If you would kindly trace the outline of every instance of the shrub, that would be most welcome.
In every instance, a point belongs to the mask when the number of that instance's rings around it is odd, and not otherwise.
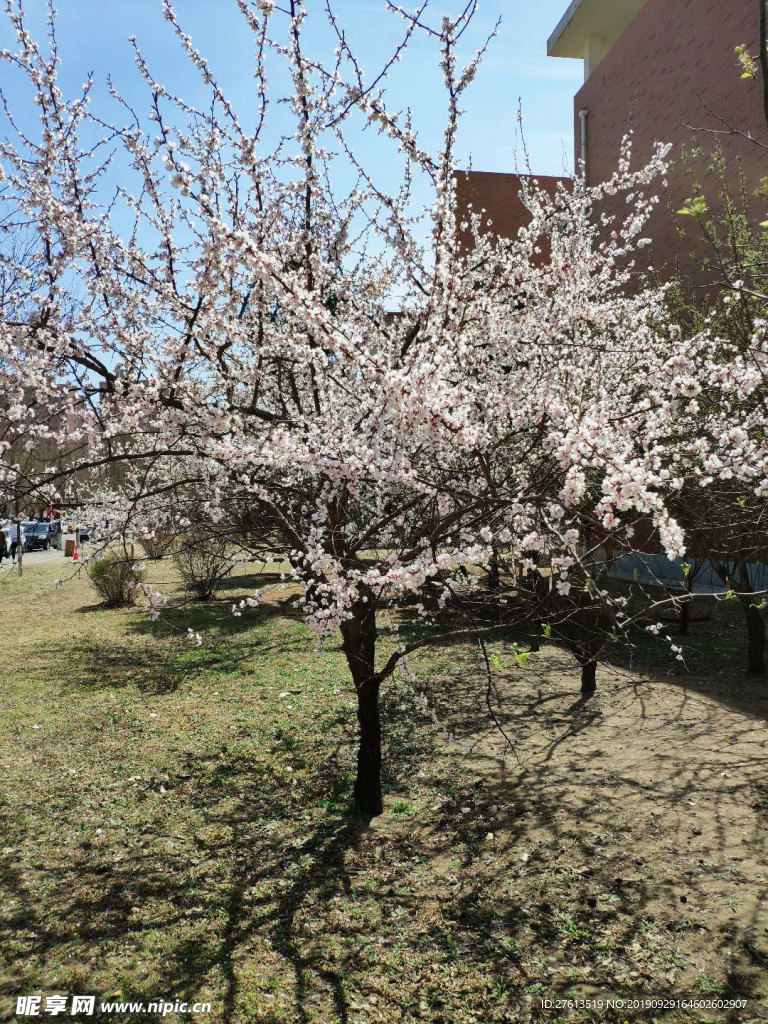
[[[142,539],[141,544],[148,558],[152,560],[158,560],[164,557],[170,553],[174,546],[175,540],[175,536],[172,532],[158,530],[152,537],[146,537]]]
[[[201,540],[192,539],[179,551],[174,556],[174,563],[188,591],[192,591],[199,600],[211,599],[220,588],[224,579],[228,576],[232,569],[233,563],[227,552],[226,542],[218,538],[206,538]]]
[[[115,607],[128,606],[134,603],[136,593],[146,574],[145,570],[139,567],[138,563],[123,555],[111,553],[89,563],[88,570],[90,581],[107,607]]]

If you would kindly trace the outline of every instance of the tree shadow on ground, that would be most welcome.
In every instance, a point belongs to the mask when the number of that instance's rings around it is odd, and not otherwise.
[[[686,636],[681,636],[670,624],[657,639],[640,627],[631,633],[632,647],[628,649],[614,646],[606,649],[606,662],[620,668],[632,668],[641,678],[677,687],[694,695],[701,695],[737,712],[768,721],[768,674],[751,674],[746,671],[746,644],[744,616],[737,602],[712,602],[709,606],[711,619],[694,624]],[[679,663],[671,651],[665,636],[669,636],[672,643],[682,647],[683,661]]]
[[[293,601],[263,603],[253,609],[245,609],[240,616],[233,614],[232,606],[238,602],[231,595],[205,602],[195,600],[174,602],[163,606],[161,617],[154,622],[147,616],[137,617],[131,625],[136,634],[160,634],[164,632],[184,634],[190,629],[205,636],[218,632],[222,638],[234,637],[257,629],[270,618],[281,618],[299,621],[303,620],[303,609]]]
[[[117,607],[109,605],[103,602],[93,603],[95,604],[83,605],[72,610],[74,614],[81,614],[85,615],[97,612],[121,611],[130,606]]]
[[[129,834],[114,826],[103,839],[86,836],[55,843],[22,870],[14,851],[4,853],[2,879],[9,895],[0,914],[0,946],[10,953],[5,995],[29,991],[31,972],[63,949],[81,966],[76,991],[96,991],[98,977],[120,978],[128,999],[148,1002],[164,992],[183,1000],[213,999],[217,1021],[295,1024],[350,1022],[354,1008],[375,995],[388,1020],[547,1020],[537,1001],[578,991],[639,998],[696,995],[701,963],[727,996],[758,999],[766,996],[765,945],[767,791],[765,736],[752,716],[719,700],[698,701],[675,686],[605,667],[595,698],[579,698],[574,659],[551,645],[523,673],[501,669],[489,698],[513,750],[489,720],[487,684],[478,653],[456,661],[455,651],[407,688],[393,679],[384,692],[387,788],[400,809],[368,825],[347,813],[355,735],[341,717],[332,729],[299,719],[289,741],[279,729],[261,746],[224,732],[203,751],[183,749],[162,788],[150,780],[131,783],[141,825]],[[198,606],[199,620],[214,642],[194,655],[207,672],[230,673],[242,659],[277,649],[306,649],[306,638],[270,635],[272,616],[287,612],[283,606],[228,621],[218,646],[219,608]],[[147,652],[91,646],[78,685],[103,677],[105,655],[126,666],[126,677],[146,663]],[[45,875],[44,899],[32,886],[33,869]],[[737,914],[724,905],[726,893],[744,900]],[[61,834],[67,836],[80,811],[75,802]],[[436,738],[435,724],[454,738],[449,748]],[[646,1020],[640,1009],[623,1011],[622,1020]],[[416,689],[428,697],[429,710],[418,703]],[[133,962],[152,965],[148,978]],[[137,617],[137,634],[152,626]]]
[[[166,950],[150,982],[123,982],[132,1001],[150,1002],[163,992],[191,1003],[203,997],[207,983],[215,985],[216,1020],[242,1020],[249,982],[265,1006],[270,1002],[270,978],[262,972],[272,958],[290,967],[291,977],[280,982],[292,990],[292,1019],[301,1022],[313,1020],[308,1004],[318,1000],[313,988],[320,984],[333,1016],[322,1019],[349,1021],[349,1002],[344,979],[356,971],[353,949],[336,965],[307,946],[302,915],[308,903],[323,910],[350,892],[356,853],[370,826],[350,809],[350,754],[348,737],[342,733],[334,741],[317,739],[316,761],[308,791],[297,793],[290,775],[274,770],[270,757],[259,759],[224,745],[205,760],[186,754],[162,786],[183,801],[186,813],[202,823],[179,844],[179,833],[162,808],[146,811],[143,827],[115,858],[115,849],[86,838],[73,849],[53,850],[45,869],[50,886],[45,914],[10,850],[0,871],[8,913],[0,916],[0,948],[20,954],[0,988],[9,997],[27,989],[26,966],[33,957],[38,964],[76,938],[82,961],[109,955],[122,948],[154,947],[161,940]],[[278,729],[271,752],[278,764],[287,749],[295,760],[308,754],[306,746],[288,743]],[[155,798],[159,787],[144,780],[135,798],[146,805]],[[159,1014],[127,1015],[126,1020],[161,1019]],[[348,808],[342,813],[324,811],[324,806]]]
[[[655,680],[706,696],[724,706],[768,721],[768,674],[751,675],[745,670],[746,657],[744,616],[737,602],[711,603],[711,619],[693,624],[687,637],[679,637],[672,624],[661,632],[683,648],[685,660],[679,663],[666,640],[654,637],[641,627],[633,629],[628,646],[606,642],[599,658],[598,688],[603,668],[609,672],[612,667],[630,668],[647,680],[651,674]],[[400,615],[400,635],[404,643],[411,643],[432,635],[436,637],[447,629],[469,627],[472,623],[458,620],[429,625],[409,608],[403,608]],[[493,639],[498,643],[529,646],[533,630],[524,623],[517,623]],[[550,646],[569,654],[567,644],[537,636],[541,649]],[[467,641],[457,639],[436,644],[436,649],[461,648]],[[569,663],[573,670],[574,692],[579,690],[579,665],[573,658]]]
[[[165,992],[166,998],[196,1001],[209,978],[215,977],[216,1020],[234,1020],[240,970],[255,936],[268,935],[268,945],[292,967],[296,992],[296,1020],[304,1021],[302,989],[304,972],[316,970],[329,988],[339,1021],[348,1020],[342,975],[314,963],[311,952],[304,952],[294,938],[293,921],[308,893],[316,893],[319,900],[329,899],[346,884],[345,854],[354,850],[365,823],[332,819],[303,830],[295,845],[260,844],[258,824],[248,806],[249,791],[241,810],[218,809],[222,795],[214,782],[211,789],[199,785],[194,796],[206,810],[207,834],[215,834],[216,825],[226,828],[226,842],[195,839],[189,851],[196,863],[205,862],[206,869],[195,873],[194,881],[181,869],[176,855],[128,856],[116,867],[111,857],[95,855],[89,848],[78,850],[74,864],[61,861],[48,867],[56,895],[56,915],[41,916],[38,902],[8,855],[0,868],[0,880],[13,913],[3,916],[0,938],[4,951],[17,950],[26,962],[31,956],[39,961],[71,940],[74,929],[82,953],[99,951],[108,957],[110,948],[121,945],[136,948],[163,942],[166,952],[149,985],[132,978],[126,998],[149,1003]],[[0,986],[4,995],[14,997],[28,985],[20,958]],[[163,912],[137,921],[137,908],[163,907]],[[276,896],[253,896],[254,891],[281,883]],[[161,1015],[127,1013],[124,1019],[160,1019]],[[245,785],[247,773],[237,766],[239,785]],[[296,862],[310,865],[298,873],[291,871]],[[220,857],[230,866],[225,873],[215,862]],[[111,987],[120,975],[120,967],[115,964]],[[296,823],[289,813],[284,823]],[[152,838],[163,840],[162,831]]]
[[[81,640],[73,647],[63,685],[93,689],[117,689],[134,684],[143,692],[172,693],[186,679],[202,672],[224,675],[238,670],[247,664],[280,652],[306,650],[308,633],[303,630],[269,629],[271,620],[290,620],[298,623],[302,617],[301,610],[288,603],[266,603],[235,617],[231,612],[232,598],[223,601],[182,603],[164,606],[161,618],[156,622],[137,609],[129,624],[129,632],[140,638],[163,636],[174,645],[167,650],[146,644],[117,643],[113,640]],[[39,650],[39,656],[55,665],[60,657],[60,645],[53,644]],[[198,648],[189,637],[189,630],[203,637],[203,644]]]
[[[184,674],[181,669],[169,661],[165,653],[126,645],[91,642],[79,644],[68,664],[66,676],[59,681],[64,689],[115,690],[135,686],[141,693],[168,694],[173,693],[183,680]],[[59,655],[54,648],[49,654],[54,662]]]
[[[764,998],[768,987],[766,930],[768,890],[764,873],[768,790],[763,781],[768,764],[764,730],[751,719],[749,709],[696,701],[663,684],[655,686],[604,669],[604,692],[586,700],[547,682],[553,665],[570,667],[569,656],[550,647],[547,666],[527,678],[528,690],[520,690],[520,679],[499,683],[504,697],[495,710],[505,734],[517,740],[513,753],[492,725],[478,725],[483,686],[457,688],[439,708],[471,767],[472,779],[446,787],[450,797],[429,829],[436,861],[462,851],[464,869],[477,868],[478,882],[457,905],[453,917],[469,915],[478,929],[484,919],[498,921],[499,897],[517,877],[524,894],[506,899],[505,930],[516,942],[569,949],[572,965],[589,971],[592,991],[640,995],[651,980],[654,996],[679,997],[682,975],[656,969],[645,978],[637,961],[653,936],[656,961],[675,962],[674,946],[679,935],[694,931],[703,937],[690,944],[733,998]],[[738,914],[724,906],[723,877],[733,878],[734,892],[751,894]],[[599,975],[599,959],[606,953],[624,966]],[[550,984],[552,990],[568,995],[568,983]],[[728,736],[725,748],[713,747],[713,737]],[[500,852],[502,842],[518,854],[509,859]],[[474,817],[474,830],[456,823]],[[544,884],[530,884],[530,875],[538,875]],[[531,889],[540,897],[532,907]],[[687,984],[697,975],[689,969]]]
[[[253,574],[241,573],[226,577],[225,582],[226,589],[246,589],[254,591],[276,586],[283,582],[282,574],[274,572],[264,572],[254,569]]]

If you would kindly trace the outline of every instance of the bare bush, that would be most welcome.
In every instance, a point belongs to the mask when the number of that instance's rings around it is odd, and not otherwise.
[[[211,537],[203,539],[189,539],[174,556],[174,562],[187,590],[193,592],[200,601],[212,598],[221,587],[223,582],[232,570],[234,562],[228,553],[226,540]]]
[[[176,537],[174,534],[168,531],[156,531],[153,536],[142,538],[141,544],[148,558],[152,560],[159,560],[171,553],[175,545]]]
[[[134,603],[137,592],[147,573],[134,560],[116,553],[110,553],[92,562],[87,568],[90,581],[107,607],[118,607],[129,606]]]

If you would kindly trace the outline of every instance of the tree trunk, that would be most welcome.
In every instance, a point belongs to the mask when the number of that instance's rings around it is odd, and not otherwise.
[[[499,560],[498,549],[496,545],[492,543],[492,553],[489,561],[488,582],[488,589],[491,591],[497,591],[500,586],[500,581]]]
[[[759,58],[763,88],[763,112],[766,123],[768,126],[768,5],[764,0],[760,0],[759,11],[759,41],[760,45]]]
[[[358,751],[357,768],[354,790],[355,803],[360,811],[367,816],[374,817],[383,812],[383,799],[381,781],[382,758],[381,753],[381,733],[379,703],[379,681],[366,682],[358,691],[358,718],[360,729],[360,743]]]
[[[690,603],[688,598],[684,598],[681,603],[680,608],[680,618],[679,629],[680,635],[687,635],[688,633],[690,618]]]
[[[369,599],[367,603],[359,602],[352,609],[352,617],[342,624],[343,647],[355,687],[358,704],[359,742],[356,777],[354,787],[354,800],[360,812],[372,818],[383,812],[383,801],[381,781],[381,726],[379,704],[380,681],[375,672],[376,623],[373,602]]]
[[[748,643],[748,672],[753,673],[761,673],[765,671],[765,623],[761,611],[750,602],[745,608]]]
[[[541,573],[542,555],[537,551],[535,558],[535,566],[528,576],[530,584],[529,588],[530,599],[533,606],[533,612],[531,620],[530,648],[532,652],[539,652],[543,630],[543,619],[537,614],[546,597],[547,591],[545,580]]]
[[[571,633],[569,640],[571,649],[581,669],[581,693],[586,694],[594,693],[596,689],[596,679],[597,661],[600,650],[598,630],[599,626],[598,617],[593,608],[582,608],[577,612],[573,621],[569,625]]]
[[[763,673],[765,669],[765,623],[760,609],[755,606],[756,595],[750,593],[754,587],[754,583],[750,576],[746,560],[742,558],[736,560],[736,567],[738,571],[738,578],[734,582],[737,589],[741,591],[740,599],[745,612],[748,644],[748,672],[753,673]]]
[[[581,693],[594,693],[596,689],[596,671],[597,665],[596,661],[588,661],[582,663],[581,670]]]

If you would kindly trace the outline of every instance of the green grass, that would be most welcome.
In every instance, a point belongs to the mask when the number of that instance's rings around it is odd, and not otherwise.
[[[143,610],[104,610],[84,578],[55,589],[56,567],[36,567],[30,558],[23,577],[0,577],[0,659],[4,712],[0,732],[0,878],[1,1018],[23,993],[94,994],[100,999],[209,1001],[215,1022],[275,1024],[555,1020],[538,1010],[540,994],[586,991],[663,994],[675,990],[675,972],[691,971],[702,991],[735,994],[739,983],[764,996],[747,953],[741,967],[716,959],[724,943],[705,935],[715,959],[691,947],[701,929],[666,926],[693,917],[692,907],[673,907],[667,922],[641,880],[624,890],[614,880],[630,872],[626,840],[636,819],[596,787],[570,787],[561,774],[583,763],[583,728],[603,728],[598,718],[561,728],[577,696],[577,673],[552,649],[536,667],[508,675],[514,698],[507,723],[520,741],[521,770],[489,725],[476,650],[444,648],[416,662],[414,680],[392,681],[385,694],[387,813],[367,826],[350,805],[355,752],[355,712],[343,657],[335,639],[322,646],[288,605],[272,604],[235,619],[229,605],[275,577],[238,577],[219,601],[182,607],[168,564],[151,565],[153,577],[172,599],[162,622],[151,623]],[[448,750],[416,699],[421,691],[471,755]],[[654,981],[632,976],[639,936]],[[722,904],[748,898],[741,880],[722,895]],[[189,644],[187,626],[202,633],[203,647]],[[509,655],[500,643],[493,649],[508,668]],[[586,860],[587,842],[603,852]]]

